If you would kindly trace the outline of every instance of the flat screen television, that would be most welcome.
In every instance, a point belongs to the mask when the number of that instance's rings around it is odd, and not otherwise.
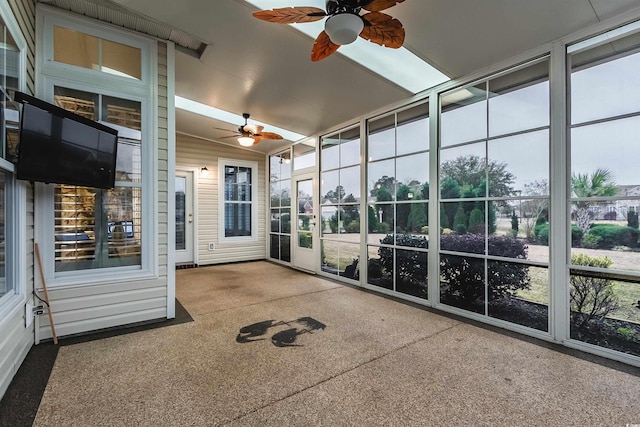
[[[18,179],[48,183],[56,183],[108,189],[114,187],[116,163],[118,132],[114,129],[28,95],[17,92],[14,99],[23,104],[20,125],[20,136],[16,166]]]

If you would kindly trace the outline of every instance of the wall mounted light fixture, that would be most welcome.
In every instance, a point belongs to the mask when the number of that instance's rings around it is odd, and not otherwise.
[[[206,167],[202,167],[200,171],[200,176],[203,177],[207,177],[209,172],[207,167],[205,166]]]

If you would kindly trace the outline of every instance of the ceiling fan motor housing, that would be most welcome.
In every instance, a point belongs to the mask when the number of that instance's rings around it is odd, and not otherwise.
[[[328,16],[335,15],[341,13],[350,13],[358,15],[362,8],[359,0],[328,0],[326,3],[326,11]]]

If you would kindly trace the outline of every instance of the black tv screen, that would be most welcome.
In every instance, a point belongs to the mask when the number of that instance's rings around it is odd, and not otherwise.
[[[66,184],[98,188],[114,188],[115,176],[118,132],[116,130],[25,94],[16,93],[15,100],[23,103],[17,164],[17,178],[37,182]]]

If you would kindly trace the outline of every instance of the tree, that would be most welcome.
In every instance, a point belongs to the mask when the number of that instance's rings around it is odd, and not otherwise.
[[[535,228],[539,219],[548,208],[548,199],[533,198],[532,199],[520,202],[520,217],[519,219],[523,227],[527,239],[531,242],[535,241]],[[549,190],[548,180],[544,179],[530,182],[524,185],[524,195],[529,196],[548,196]]]
[[[410,211],[410,205],[406,203],[398,203],[396,206],[396,226],[402,230],[406,230],[407,226],[407,223]],[[411,188],[407,185],[399,185],[396,195],[396,201],[403,201],[412,200],[414,196]]]
[[[486,159],[475,155],[458,156],[456,159],[443,162],[441,166],[441,174],[443,182],[448,178],[455,180],[464,190],[480,188],[482,182],[488,180],[491,196],[495,197],[508,196],[513,194],[514,190],[512,186],[516,177],[506,170],[507,164],[493,160],[487,162]]]
[[[327,193],[324,197],[325,200],[329,200],[334,203],[338,203],[338,202],[342,201],[345,196],[346,193],[343,186],[339,185],[334,189],[336,190],[331,190],[327,192]]]
[[[572,191],[574,196],[578,198],[588,198],[614,196],[618,193],[618,189],[615,183],[613,173],[607,169],[599,168],[590,174],[573,174],[571,180]],[[586,234],[590,229],[592,222],[592,214],[590,210],[591,204],[589,200],[576,201],[574,214],[577,226]]]
[[[428,218],[423,207],[423,203],[412,203],[410,206],[410,210],[409,215],[407,221],[407,230],[415,232],[421,232],[422,227],[428,225]],[[415,198],[420,200],[419,196],[416,195]]]

